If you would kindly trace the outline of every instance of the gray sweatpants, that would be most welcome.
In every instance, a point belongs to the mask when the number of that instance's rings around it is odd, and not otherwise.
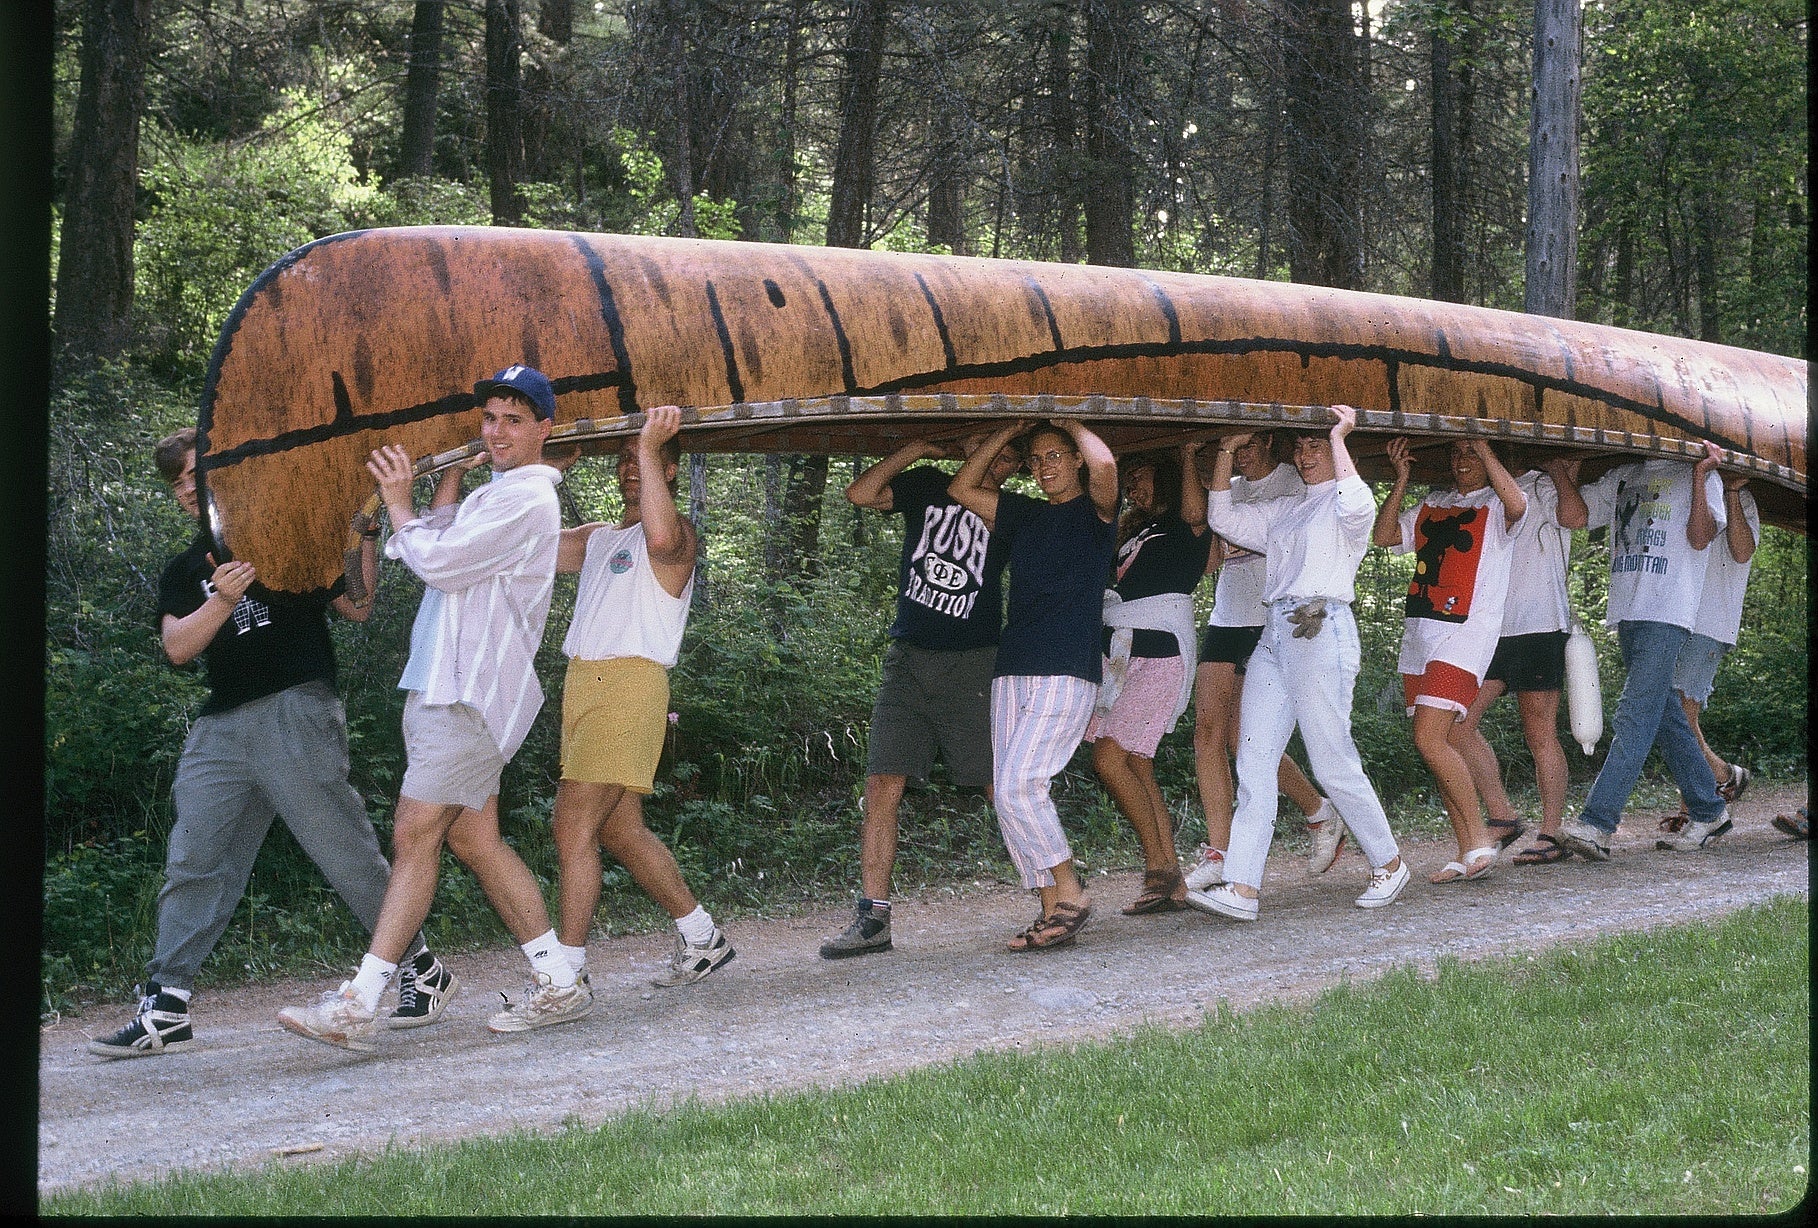
[[[226,928],[250,878],[258,852],[274,817],[281,815],[299,843],[369,932],[377,921],[390,872],[361,797],[348,781],[349,759],[345,711],[330,685],[315,680],[195,721],[185,745],[172,790],[176,816],[167,851],[166,878],[158,898],[158,934],[147,977],[165,987],[191,989],[200,966]],[[424,941],[419,933],[406,955],[421,951]]]

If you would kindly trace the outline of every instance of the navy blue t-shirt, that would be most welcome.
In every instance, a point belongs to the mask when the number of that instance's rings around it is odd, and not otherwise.
[[[1118,547],[1112,589],[1127,602],[1166,593],[1193,593],[1204,575],[1212,539],[1209,530],[1196,535],[1178,515],[1154,518],[1141,525]],[[1171,657],[1179,655],[1179,646],[1174,636],[1166,631],[1134,629],[1131,642],[1131,657]],[[1108,628],[1102,641],[1108,652],[1110,634]]]
[[[218,714],[308,681],[336,682],[335,656],[325,613],[345,584],[339,578],[328,592],[299,595],[274,593],[255,583],[241,599],[201,656],[211,694],[198,715]],[[166,566],[159,582],[158,616],[160,627],[165,614],[182,619],[200,608],[211,597],[205,585],[215,570],[206,558],[211,545],[207,537],[202,535]]]
[[[892,511],[905,517],[905,531],[899,575],[898,609],[888,635],[929,650],[959,650],[987,647],[998,643],[1001,619],[1002,575],[1007,556],[1004,547],[981,519],[947,494],[951,476],[932,466],[918,466],[899,473],[891,480]]]
[[[1008,614],[996,657],[995,676],[1075,676],[1095,684],[1101,682],[1101,638],[1103,598],[1115,549],[1116,525],[1100,519],[1089,493],[1060,504],[1007,492],[999,494],[994,535],[1007,543],[1010,567]]]

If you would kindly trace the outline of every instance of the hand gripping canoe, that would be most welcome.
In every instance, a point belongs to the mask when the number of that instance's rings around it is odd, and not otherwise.
[[[630,435],[645,406],[685,406],[685,450],[881,455],[902,439],[1001,414],[1082,416],[1119,451],[1163,445],[1226,425],[1323,427],[1335,402],[1360,408],[1356,453],[1367,476],[1378,473],[1382,439],[1400,433],[1431,441],[1475,433],[1593,457],[1585,471],[1624,457],[1695,457],[1704,438],[1724,448],[1724,468],[1747,473],[1767,520],[1804,531],[1807,376],[1804,361],[1690,340],[1454,304],[1280,283],[1141,270],[775,245],[490,228],[395,228],[331,236],[286,255],[249,288],[231,314],[212,359],[199,413],[198,469],[220,549],[258,564],[263,582],[284,592],[320,589],[342,572],[343,534],[372,488],[363,460],[382,443],[428,458],[465,445],[477,433],[473,381],[516,361],[543,369],[558,391],[558,427],[589,420],[601,444]]]

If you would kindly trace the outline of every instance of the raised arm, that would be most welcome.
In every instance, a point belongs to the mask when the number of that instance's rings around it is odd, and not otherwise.
[[[355,604],[344,594],[333,599],[330,608],[339,616],[353,622],[364,622],[368,620],[373,608],[372,596],[376,595],[379,573],[377,561],[377,526],[375,525],[363,535],[360,548],[360,561],[361,573],[368,599],[364,604]]]
[[[1727,520],[1725,532],[1727,545],[1734,560],[1739,563],[1749,563],[1756,548],[1757,541],[1754,529],[1749,522],[1742,502],[1743,490],[1749,480],[1746,475],[1726,474],[1722,476]]]
[[[1570,530],[1587,528],[1589,521],[1588,507],[1579,486],[1580,459],[1571,458],[1555,458],[1545,462],[1541,467],[1553,481],[1557,497],[1555,519],[1560,528]]]
[[[1205,485],[1198,479],[1197,462],[1203,441],[1196,440],[1181,444],[1180,450],[1181,486],[1179,501],[1180,516],[1196,536],[1204,535],[1207,527],[1207,502]]]
[[[1717,445],[1705,440],[1706,455],[1695,464],[1693,472],[1691,503],[1686,522],[1686,538],[1693,549],[1703,550],[1717,537],[1720,525],[1706,495],[1709,476],[1716,471],[1721,455]]]
[[[845,497],[856,506],[880,512],[893,511],[893,496],[889,485],[895,477],[916,461],[936,457],[943,451],[922,438],[907,442],[865,470],[846,488]]]
[[[1512,529],[1525,514],[1527,509],[1526,496],[1515,479],[1496,456],[1488,441],[1481,438],[1472,438],[1469,442],[1473,451],[1484,465],[1491,486],[1501,500],[1505,510],[1505,525]]]
[[[1381,547],[1395,547],[1402,543],[1400,516],[1411,474],[1411,454],[1409,442],[1404,436],[1389,440],[1385,454],[1396,472],[1392,490],[1379,510],[1373,527],[1371,540],[1373,545]],[[1335,441],[1333,447],[1335,462],[1340,445]]]
[[[1115,456],[1101,438],[1078,419],[1054,419],[1053,424],[1071,437],[1088,471],[1087,491],[1101,520],[1112,523],[1116,518],[1120,491]]]
[[[559,537],[556,570],[558,574],[577,574],[583,567],[588,542],[593,533],[606,526],[604,522],[591,522],[572,528],[562,530]]]
[[[1336,479],[1341,481],[1358,475],[1356,467],[1345,442],[1346,437],[1356,428],[1356,411],[1353,407],[1341,404],[1330,407],[1336,419],[1329,435]]]
[[[971,453],[949,484],[947,493],[964,507],[980,517],[989,528],[995,528],[995,514],[998,506],[999,490],[989,482],[990,465],[1008,442],[1028,426],[1026,420],[1014,420],[997,428]]]
[[[662,453],[665,445],[679,434],[682,413],[677,405],[651,407],[638,437],[639,508],[649,554],[656,577],[670,595],[679,597],[693,572],[696,556],[696,536],[693,524],[680,514],[669,484],[669,464]]]

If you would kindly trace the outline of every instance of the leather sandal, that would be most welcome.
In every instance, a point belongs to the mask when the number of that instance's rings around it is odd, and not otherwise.
[[[1549,864],[1568,859],[1572,853],[1551,834],[1542,833],[1537,835],[1533,845],[1516,853],[1513,859],[1514,865],[1540,865]]]
[[[1518,820],[1497,821],[1492,819],[1485,821],[1485,825],[1494,839],[1497,850],[1505,850],[1517,841],[1527,830],[1526,826]]]
[[[1072,945],[1091,912],[1090,905],[1086,903],[1061,902],[1056,904],[1051,912],[1011,939],[1007,948],[1012,951],[1023,951]]]
[[[1128,905],[1121,910],[1124,915],[1144,915],[1179,910],[1184,907],[1186,888],[1184,877],[1179,869],[1145,870],[1142,892]]]

